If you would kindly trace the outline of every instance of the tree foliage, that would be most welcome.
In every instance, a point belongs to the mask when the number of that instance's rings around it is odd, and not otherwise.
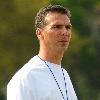
[[[100,98],[100,78],[99,80],[100,74],[100,50],[99,52],[100,46],[100,1],[98,0],[41,0],[11,0],[4,0],[0,1],[0,100],[6,100],[6,86],[8,82],[16,71],[24,65],[31,57],[37,53],[39,48],[37,39],[35,35],[34,24],[34,18],[36,14],[36,13],[39,9],[40,8],[47,4],[60,4],[70,9],[72,14],[71,20],[73,27],[73,32],[72,39],[70,44],[69,49],[64,55],[63,64],[68,71],[72,79],[72,81],[75,87],[76,92],[78,96],[79,100],[99,100]]]

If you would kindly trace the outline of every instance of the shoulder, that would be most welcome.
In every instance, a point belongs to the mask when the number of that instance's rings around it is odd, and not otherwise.
[[[45,72],[46,74],[48,70],[46,68],[44,62],[39,59],[38,56],[35,56],[29,60],[23,67],[16,72],[8,84],[9,87],[10,84],[13,85],[11,84],[16,85],[14,84],[18,85],[24,83],[22,84],[28,83],[29,85],[32,80],[35,80],[33,81],[37,80],[37,77],[42,77],[40,76],[45,75]]]
[[[69,95],[71,99],[71,100],[75,99],[73,100],[78,100],[73,86],[72,82],[68,73],[65,69],[63,69],[66,81],[67,84],[66,84],[69,91]]]
[[[63,71],[65,75],[65,76],[70,78],[69,73],[68,75],[67,69],[66,71],[63,67]]]
[[[65,78],[69,84],[72,84],[72,82],[69,74],[64,68],[63,70]]]
[[[29,60],[23,67],[16,72],[9,82],[7,86],[15,85],[13,86],[17,85],[16,86],[23,83],[28,83],[26,82],[31,80],[31,75],[32,76],[35,76],[33,74],[35,73],[39,65],[40,64],[36,61],[35,57],[36,58],[35,56]],[[33,78],[35,77],[32,77]]]
[[[33,91],[34,92],[33,96],[34,95],[35,98],[35,90],[36,84],[35,83],[35,79],[36,78],[32,77],[32,74],[34,74],[34,71],[38,65],[37,63],[36,65],[36,61],[33,59],[34,57],[30,60],[28,60],[30,61],[26,63],[22,68],[18,70],[12,78],[7,85],[7,97],[8,99],[6,100],[17,100],[18,99],[21,100],[29,100],[27,99],[31,98],[30,91]],[[31,81],[34,80],[34,82]],[[16,96],[18,98],[16,99]],[[33,70],[33,73],[32,72]]]

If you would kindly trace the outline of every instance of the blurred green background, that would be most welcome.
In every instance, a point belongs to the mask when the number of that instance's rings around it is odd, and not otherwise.
[[[42,7],[48,4],[60,4],[70,9],[72,15],[71,20],[73,27],[73,34],[71,42],[68,50],[65,54],[62,63],[63,65],[70,75],[76,92],[79,100],[100,100],[100,0],[0,0],[0,100],[6,100],[6,88],[7,84],[16,71],[22,67],[29,59],[38,53],[39,45],[35,34],[34,25],[34,18],[38,10]]]

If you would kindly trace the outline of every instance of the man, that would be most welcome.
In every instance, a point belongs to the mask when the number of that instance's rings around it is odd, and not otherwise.
[[[40,10],[37,14],[35,23],[36,33],[37,36],[40,44],[40,49],[38,55],[35,56],[17,72],[12,78],[8,84],[7,89],[7,100],[77,100],[77,98],[72,84],[69,76],[66,70],[61,67],[61,61],[64,53],[68,47],[70,41],[71,35],[72,34],[71,31],[72,26],[70,20],[70,11],[67,9],[59,5],[50,5],[40,9]]]

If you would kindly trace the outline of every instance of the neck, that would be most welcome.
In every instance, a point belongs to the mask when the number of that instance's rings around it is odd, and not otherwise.
[[[61,64],[62,59],[63,55],[64,54],[59,53],[55,52],[57,53],[51,52],[51,50],[46,51],[42,50],[40,50],[38,56],[42,59],[49,62],[57,64]]]

